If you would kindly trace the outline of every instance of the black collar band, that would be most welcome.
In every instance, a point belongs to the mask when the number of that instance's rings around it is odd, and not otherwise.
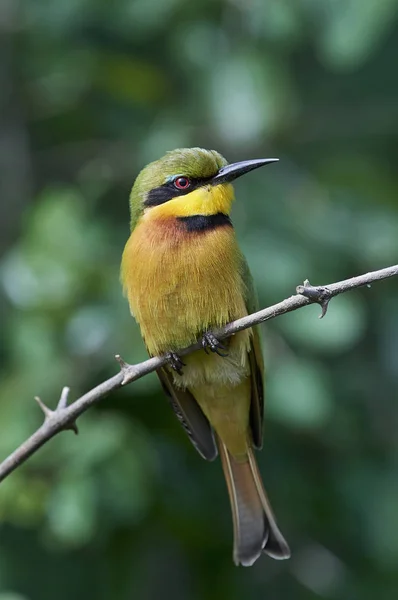
[[[210,215],[197,215],[182,217],[177,217],[177,220],[183,224],[187,232],[195,232],[208,231],[220,227],[227,226],[232,227],[232,223],[229,216],[223,213],[218,213]]]

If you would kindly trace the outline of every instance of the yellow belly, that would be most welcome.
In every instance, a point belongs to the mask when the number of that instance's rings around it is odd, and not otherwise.
[[[195,342],[204,331],[218,327],[247,314],[244,298],[244,288],[240,271],[240,255],[233,229],[228,226],[198,233],[189,233],[182,230],[174,219],[160,219],[139,223],[129,238],[124,251],[122,265],[122,280],[132,313],[138,322],[149,353],[156,356],[170,350],[177,350]],[[214,369],[216,360],[221,369],[225,371],[223,379],[232,382],[234,372],[236,382],[236,370],[247,372],[247,354],[250,332],[246,330],[232,338],[229,360],[225,361],[215,356],[207,357],[203,352],[187,357],[188,364],[201,363],[197,378],[199,383],[210,376]],[[191,378],[194,373],[189,369]]]

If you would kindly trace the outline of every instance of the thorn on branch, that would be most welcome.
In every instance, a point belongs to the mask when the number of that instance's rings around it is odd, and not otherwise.
[[[120,369],[121,372],[123,376],[122,384],[123,386],[126,382],[126,378],[130,365],[118,354],[116,354],[115,357],[116,361],[119,363]]]
[[[45,422],[48,422],[49,418],[50,420],[51,418],[54,413],[54,411],[53,411],[46,406],[38,396],[33,397],[38,404],[44,414],[45,420]]]
[[[62,390],[59,402],[58,401],[57,409],[63,409],[67,407],[68,401],[68,397],[70,390],[68,387],[64,387]]]
[[[51,410],[48,406],[44,404],[40,398],[36,396],[35,399],[44,414],[44,422],[45,424],[51,421],[54,416],[63,411],[67,408],[68,397],[70,389],[68,387],[64,387],[61,394],[56,410]],[[69,430],[73,431],[76,435],[79,433],[76,421],[74,420],[61,428],[63,430]]]
[[[304,296],[314,303],[318,303],[321,307],[321,315],[318,317],[321,319],[326,315],[329,303],[332,297],[332,293],[327,287],[317,286],[312,286],[307,278],[302,285],[296,286],[296,292],[299,294]]]

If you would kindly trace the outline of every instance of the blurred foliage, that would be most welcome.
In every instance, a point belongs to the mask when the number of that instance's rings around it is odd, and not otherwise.
[[[281,163],[237,181],[234,222],[253,271],[263,307],[288,296],[308,276],[313,283],[326,283],[397,262],[398,220],[396,150],[398,141],[397,0],[206,0],[196,3],[185,0],[37,0],[28,3],[5,0],[0,4],[0,306],[2,317],[0,408],[0,458],[7,455],[39,426],[42,415],[31,398],[37,394],[54,406],[63,385],[70,385],[72,400],[118,370],[112,356],[118,352],[132,363],[145,358],[145,351],[118,282],[119,261],[128,233],[128,193],[141,166],[175,147],[198,145],[219,150],[230,160],[279,155]],[[64,432],[0,485],[0,600],[133,599],[271,598],[365,600],[396,598],[398,586],[398,342],[397,281],[390,280],[333,300],[326,318],[319,322],[316,306],[281,317],[263,327],[269,381],[265,443],[259,462],[283,532],[292,545],[292,560],[280,563],[264,558],[249,570],[234,568],[231,559],[232,524],[220,465],[202,462],[185,437],[152,375],[110,396],[80,419],[80,437]]]

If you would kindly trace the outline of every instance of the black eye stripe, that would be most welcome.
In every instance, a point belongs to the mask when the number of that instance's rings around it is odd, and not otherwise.
[[[150,191],[145,200],[144,205],[148,207],[160,205],[174,198],[188,194],[199,187],[205,185],[208,181],[212,179],[212,176],[205,178],[189,178],[190,184],[186,189],[179,189],[174,186],[174,181],[171,181]]]
[[[148,207],[155,206],[162,204],[168,201],[177,196],[181,195],[179,190],[177,190],[174,186],[171,188],[168,186],[160,186],[160,187],[152,189],[148,194],[143,204]]]

